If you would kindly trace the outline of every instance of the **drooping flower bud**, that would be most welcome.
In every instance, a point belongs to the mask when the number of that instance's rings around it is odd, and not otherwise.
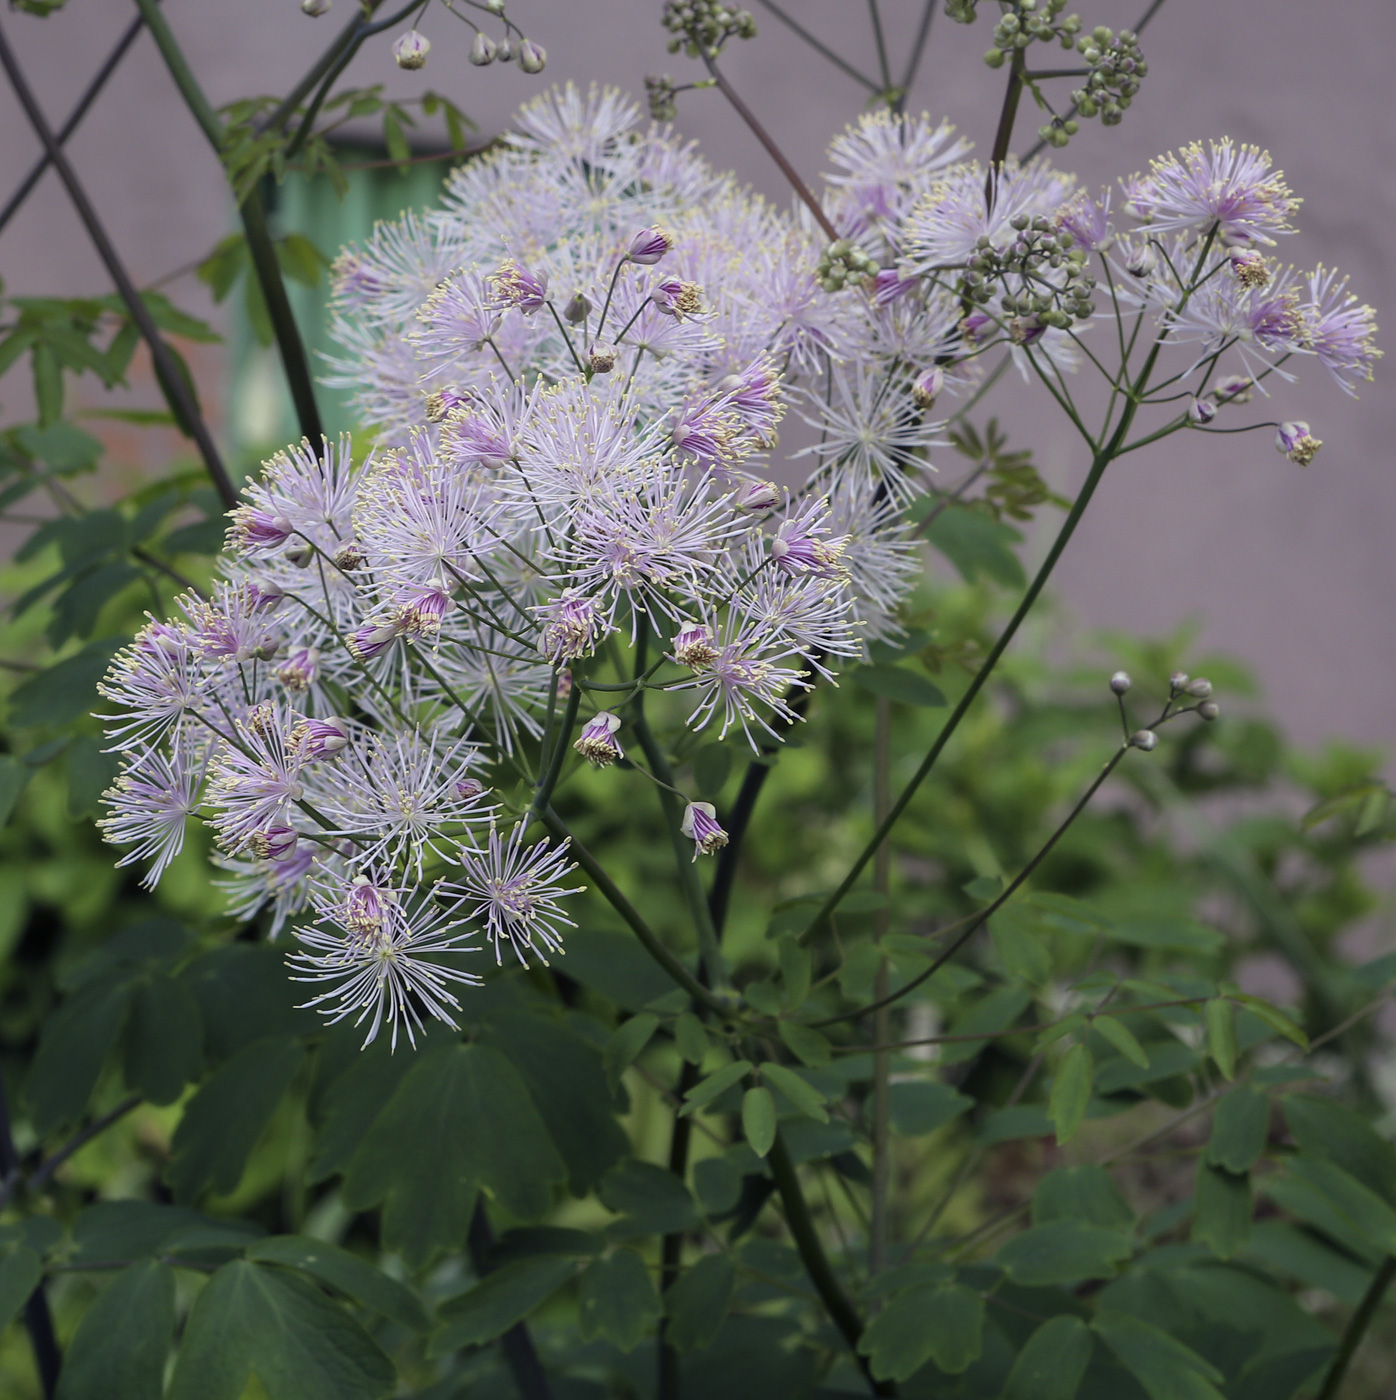
[[[494,40],[482,31],[478,31],[473,42],[469,55],[469,62],[475,66],[486,66],[493,62],[497,53],[497,46]]]
[[[711,632],[705,625],[690,625],[681,629],[673,639],[673,657],[677,663],[699,671],[709,666],[720,655]]]
[[[1201,677],[1190,680],[1185,688],[1188,695],[1194,698],[1205,700],[1211,696],[1213,687],[1209,680]]]
[[[290,730],[289,741],[291,747],[298,749],[307,760],[316,760],[333,756],[349,745],[349,731],[347,721],[337,717],[328,717],[324,719],[307,719],[299,722]]]
[[[674,246],[674,237],[668,230],[658,226],[643,228],[633,236],[626,254],[629,260],[640,265],[652,265],[660,261]]]
[[[511,62],[516,56],[514,49],[507,37],[498,42],[496,54],[497,60],[503,63]]]
[[[1111,677],[1109,683],[1111,691],[1118,696],[1122,696],[1129,692],[1132,686],[1132,679],[1127,672],[1121,670],[1114,673]]]
[[[345,636],[345,643],[352,656],[361,662],[373,659],[388,649],[398,637],[398,629],[391,623],[369,624],[362,626]]]
[[[1215,701],[1207,700],[1200,704],[1196,709],[1199,717],[1208,722],[1216,721],[1220,714],[1220,707]]]
[[[584,726],[581,734],[573,745],[574,749],[593,766],[599,768],[606,768],[623,756],[623,750],[614,737],[621,725],[620,717],[608,711],[600,711]]]
[[[297,539],[287,546],[284,552],[284,558],[294,566],[300,568],[307,568],[315,556],[315,548],[308,540]]]
[[[521,265],[511,258],[505,261],[497,271],[489,276],[489,280],[500,305],[519,308],[525,315],[532,314],[547,303],[549,280],[547,272],[535,273]]]
[[[1264,287],[1270,280],[1270,269],[1268,261],[1259,251],[1252,247],[1236,246],[1229,251],[1229,259],[1232,272],[1242,287],[1252,289]]]
[[[1158,736],[1154,731],[1147,729],[1140,729],[1130,736],[1129,746],[1145,752],[1150,752],[1157,746]]]
[[[717,821],[715,807],[707,802],[690,803],[685,811],[681,824],[681,833],[695,841],[694,861],[699,854],[710,855],[728,844],[728,836]]]
[[[328,12],[331,7],[332,0],[301,0],[300,7],[303,13],[312,18],[317,18]]]
[[[1204,426],[1209,423],[1215,418],[1217,411],[1217,403],[1209,397],[1203,397],[1194,397],[1189,405],[1188,414],[1190,421],[1197,426]]]
[[[230,529],[230,543],[235,547],[245,551],[261,548],[275,547],[285,542],[293,532],[292,522],[283,515],[276,514],[244,504],[227,513],[232,522]]]
[[[912,388],[911,395],[914,405],[923,411],[928,411],[933,408],[936,401],[944,386],[945,376],[943,369],[939,366],[933,366],[916,380]]]
[[[298,834],[292,827],[283,824],[269,827],[262,831],[254,832],[248,839],[247,846],[255,858],[263,860],[283,861],[294,855],[298,842]]]
[[[275,670],[276,677],[289,691],[305,692],[318,676],[320,652],[317,648],[300,648],[291,652]]]
[[[618,348],[613,344],[599,342],[592,345],[588,352],[587,362],[588,366],[594,374],[607,374],[613,370],[619,354]]]
[[[702,310],[703,289],[700,284],[666,277],[651,292],[651,301],[657,310],[678,320],[697,314]]]
[[[518,53],[518,60],[520,68],[527,74],[536,74],[542,71],[546,65],[547,59],[546,51],[542,46],[531,40],[525,39],[520,42]]]
[[[391,51],[397,65],[406,70],[418,70],[425,66],[431,45],[429,40],[413,28],[395,40]]]
[[[1279,424],[1276,437],[1276,448],[1297,465],[1306,466],[1313,460],[1322,445],[1322,441],[1311,435],[1308,423],[1301,420]]]
[[[1242,404],[1250,401],[1255,381],[1249,376],[1240,374],[1233,374],[1224,377],[1217,382],[1214,392],[1218,404]]]
[[[1156,250],[1152,244],[1147,244],[1136,251],[1132,251],[1125,263],[1126,270],[1132,275],[1138,278],[1143,278],[1150,274],[1157,265],[1158,257]]]
[[[588,318],[593,308],[591,302],[581,291],[574,293],[562,311],[563,319],[573,325],[581,324]]]
[[[972,312],[961,320],[958,325],[959,334],[968,346],[975,346],[986,333],[992,334],[994,328],[992,318],[983,312]]]
[[[1169,678],[1169,682],[1171,691],[1176,692],[1180,692],[1188,685],[1190,678],[1187,673],[1180,671],[1174,671]]]
[[[783,499],[783,489],[776,483],[758,480],[747,482],[731,497],[734,509],[758,518],[764,518],[779,507]]]

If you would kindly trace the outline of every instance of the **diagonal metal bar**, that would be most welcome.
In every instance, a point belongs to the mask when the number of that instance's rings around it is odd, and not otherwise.
[[[159,384],[180,426],[196,444],[207,471],[225,506],[233,507],[238,496],[188,384],[145,303],[121,261],[74,170],[38,104],[4,33],[0,28],[0,62],[32,126],[64,184],[76,210],[129,313],[147,343]]]
[[[66,121],[56,134],[57,143],[62,146],[74,132],[144,26],[143,17],[137,16],[129,25],[91,81]],[[0,213],[0,231],[2,231],[27,198],[51,163],[46,151],[28,172]]]

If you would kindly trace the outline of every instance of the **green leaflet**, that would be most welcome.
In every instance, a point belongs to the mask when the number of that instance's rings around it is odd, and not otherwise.
[[[1250,1236],[1253,1206],[1249,1173],[1236,1174],[1204,1161],[1199,1163],[1195,1191],[1195,1214],[1192,1235],[1194,1241],[1206,1244],[1222,1259],[1230,1258],[1244,1247]]]
[[[396,1376],[390,1360],[350,1314],[298,1274],[283,1268],[236,1260],[218,1269],[196,1298],[185,1329],[167,1400],[238,1400],[254,1370],[270,1400],[382,1400],[393,1392]]]
[[[354,1210],[383,1202],[383,1237],[388,1248],[401,1250],[412,1268],[420,1267],[463,1241],[478,1190],[485,1190],[511,1214],[523,1220],[536,1219],[550,1206],[554,1188],[564,1181],[567,1172],[519,1073],[502,1053],[487,1046],[452,1045],[423,1055],[411,1069],[372,1124],[350,1162],[343,1188],[345,1202]]]
[[[449,1300],[440,1310],[440,1325],[432,1335],[429,1346],[430,1355],[443,1355],[462,1347],[479,1345],[492,1340],[526,1316],[576,1273],[577,1263],[574,1258],[543,1254],[521,1259],[501,1266],[465,1292]]]
[[[1065,1314],[1050,1319],[1039,1326],[1031,1335],[1016,1359],[1003,1392],[1002,1400],[1073,1400],[1090,1361],[1093,1345],[1092,1333],[1079,1318]]]
[[[579,1280],[580,1329],[584,1341],[602,1337],[624,1352],[632,1351],[663,1312],[659,1296],[642,1257],[634,1249],[622,1248],[605,1258],[595,1260],[586,1267]]]
[[[1006,1243],[998,1252],[995,1260],[1016,1283],[1031,1287],[1113,1277],[1119,1264],[1130,1257],[1133,1251],[1130,1241],[1117,1230],[1065,1218],[1029,1228]]]
[[[1123,1312],[1101,1311],[1092,1322],[1092,1328],[1126,1369],[1136,1378],[1152,1400],[1224,1400],[1217,1387],[1223,1378],[1221,1373],[1201,1356],[1159,1328]]]
[[[710,1254],[697,1261],[678,1278],[665,1295],[664,1304],[668,1322],[664,1338],[682,1355],[707,1347],[716,1335],[731,1306],[736,1284],[735,1268],[726,1254]]]
[[[1081,1042],[1069,1047],[1059,1064],[1053,1080],[1047,1111],[1055,1127],[1057,1144],[1062,1144],[1070,1140],[1084,1121],[1090,1098],[1094,1074],[1093,1060],[1089,1048]]]
[[[1239,1086],[1221,1098],[1214,1112],[1211,1136],[1206,1151],[1206,1160],[1213,1165],[1234,1173],[1247,1172],[1264,1151],[1269,1127],[1270,1103],[1268,1096],[1248,1086]]]
[[[416,1294],[402,1283],[390,1277],[357,1254],[323,1241],[295,1235],[278,1235],[261,1240],[248,1247],[245,1257],[256,1262],[279,1264],[300,1270],[373,1311],[413,1331],[425,1331],[428,1325],[426,1312]]]
[[[906,1381],[930,1360],[943,1372],[956,1375],[967,1369],[981,1353],[985,1303],[977,1292],[959,1283],[930,1287],[915,1287],[899,1295],[870,1322],[859,1341],[859,1352],[868,1358],[873,1376],[880,1380]]]
[[[56,1400],[161,1400],[165,1367],[171,1344],[175,1318],[175,1275],[167,1265],[148,1259],[118,1272],[84,1315],[64,1357]]]
[[[603,1204],[623,1217],[608,1227],[608,1233],[617,1238],[629,1238],[644,1235],[673,1233],[698,1225],[698,1215],[692,1198],[683,1182],[672,1173],[655,1165],[629,1157],[612,1168],[601,1181],[598,1194]]]

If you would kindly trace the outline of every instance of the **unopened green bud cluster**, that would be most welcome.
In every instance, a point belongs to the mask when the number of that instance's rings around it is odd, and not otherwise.
[[[677,118],[675,81],[668,75],[651,75],[646,76],[644,81],[650,114],[653,120],[660,122],[673,121]]]
[[[868,254],[847,239],[840,239],[830,245],[820,259],[815,272],[817,283],[825,292],[832,293],[840,291],[851,281],[860,281],[876,275],[879,267]]]
[[[1025,49],[1035,41],[1048,42],[1055,40],[1065,49],[1071,48],[1082,26],[1079,16],[1069,15],[1058,21],[1057,17],[1066,4],[1066,0],[1016,0],[1015,5],[1000,16],[993,33],[994,46],[986,55],[986,62],[992,67],[1001,66],[1007,55],[1016,49]]]
[[[1137,35],[1125,29],[1117,36],[1108,27],[1098,26],[1087,36],[1082,36],[1076,44],[1091,71],[1084,87],[1071,93],[1073,102],[1082,116],[1089,118],[1099,115],[1103,125],[1110,126],[1118,123],[1131,102],[1148,70],[1140,49]]]
[[[673,36],[668,43],[668,51],[674,54],[682,50],[691,58],[717,57],[729,38],[751,39],[757,34],[755,19],[749,11],[732,7],[715,0],[666,0],[661,23]]]
[[[1091,299],[1097,280],[1087,269],[1087,253],[1073,246],[1073,235],[1042,217],[1030,221],[1026,215],[1017,215],[1011,222],[1018,236],[1002,251],[993,247],[986,235],[980,238],[957,290],[963,299],[985,306],[993,297],[995,285],[1004,286],[999,305],[1008,317],[1036,316],[1044,325],[1061,329],[1091,316],[1095,309]],[[1022,280],[1018,292],[1010,291],[1008,279],[1015,274]]]

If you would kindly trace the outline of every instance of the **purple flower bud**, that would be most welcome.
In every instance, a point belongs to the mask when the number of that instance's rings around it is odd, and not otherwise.
[[[586,723],[573,748],[593,766],[599,768],[606,768],[623,756],[623,750],[614,737],[621,724],[620,718],[611,712],[601,711]]]
[[[674,236],[667,230],[658,226],[644,228],[635,234],[630,243],[627,253],[628,260],[641,265],[653,265],[660,261],[674,246]]]
[[[733,508],[741,512],[758,517],[765,517],[780,506],[784,494],[782,488],[773,482],[757,480],[748,482],[739,489],[732,497]]]
[[[878,271],[872,280],[873,300],[879,306],[887,305],[916,290],[917,280],[904,278],[895,268],[886,268]]]
[[[453,784],[458,797],[466,802],[480,796],[486,791],[486,787],[480,780],[466,777],[458,780]]]
[[[565,661],[591,655],[599,639],[610,630],[597,601],[577,590],[569,589],[560,596],[539,607],[536,611],[545,619],[538,647],[544,656],[554,667]]]
[[[285,825],[274,825],[262,831],[254,832],[248,839],[247,845],[251,852],[257,859],[279,861],[283,861],[294,855],[298,842],[298,834],[292,827]]]
[[[406,70],[416,70],[424,67],[431,46],[429,40],[413,28],[401,36],[393,43],[391,52],[398,66]]]
[[[1220,707],[1216,702],[1209,700],[1198,705],[1197,710],[1199,717],[1208,722],[1215,721],[1221,713]]]
[[[1239,374],[1231,374],[1219,380],[1214,391],[1218,404],[1239,404],[1248,402],[1251,398],[1254,382],[1250,376]]]
[[[1270,270],[1268,260],[1255,248],[1239,246],[1230,249],[1229,258],[1232,272],[1242,287],[1249,289],[1264,287],[1270,280]]]
[[[614,344],[602,343],[593,343],[588,352],[587,363],[593,374],[607,374],[613,370],[619,354],[618,348]]]
[[[1016,345],[1030,345],[1041,337],[1046,327],[1041,318],[1036,315],[1014,317],[1009,323],[1009,339]]]
[[[432,423],[442,422],[454,411],[474,401],[476,397],[474,391],[453,386],[447,386],[429,395],[426,401],[425,409],[427,420]]]
[[[486,66],[493,62],[496,56],[497,48],[495,41],[482,31],[478,31],[473,42],[469,55],[469,62],[476,66]]]
[[[245,551],[279,546],[289,538],[294,530],[292,524],[284,515],[274,514],[245,504],[228,513],[233,523],[230,530],[230,541],[235,547]]]
[[[1313,459],[1322,445],[1322,441],[1310,435],[1309,426],[1305,421],[1294,421],[1280,424],[1276,436],[1277,449],[1298,465],[1307,466]]]
[[[1132,679],[1127,672],[1121,670],[1112,674],[1109,684],[1113,693],[1118,696],[1124,696],[1132,688]]]
[[[297,692],[305,692],[316,678],[319,670],[320,651],[315,648],[300,648],[290,652],[274,673],[279,681],[288,689]]]
[[[943,369],[938,366],[933,366],[918,378],[912,386],[911,397],[916,407],[924,411],[932,409],[944,386],[945,376]]]
[[[534,41],[525,38],[520,44],[518,52],[518,60],[520,68],[527,74],[536,74],[542,71],[546,65],[547,57],[545,49]]]
[[[348,573],[361,568],[365,562],[366,556],[362,548],[357,542],[352,540],[338,546],[332,558],[332,562],[341,572]]]
[[[1209,423],[1215,418],[1217,411],[1217,404],[1209,397],[1194,397],[1189,406],[1188,413],[1190,421],[1195,425],[1204,426]]]
[[[526,315],[532,314],[547,303],[549,281],[547,272],[535,273],[524,267],[511,258],[505,261],[489,278],[499,307],[517,307]]]
[[[1150,752],[1157,746],[1158,740],[1157,734],[1153,731],[1148,729],[1141,729],[1131,735],[1128,742],[1130,747],[1137,748],[1145,752]]]
[[[695,670],[700,670],[710,666],[719,654],[710,629],[701,625],[692,625],[682,628],[673,639],[673,658],[680,664]]]
[[[1180,692],[1187,686],[1190,678],[1187,673],[1180,671],[1176,671],[1170,674],[1169,680],[1170,690],[1175,693]]]
[[[345,927],[362,938],[371,937],[380,931],[384,921],[386,905],[392,901],[388,891],[379,888],[366,876],[360,875],[354,879],[341,910],[341,916]]]
[[[702,309],[702,287],[697,283],[665,278],[659,282],[649,295],[657,311],[681,321],[686,317],[698,314]]]
[[[283,552],[284,558],[295,567],[302,568],[308,567],[315,557],[315,550],[313,545],[307,540],[298,539],[291,542]]]
[[[970,346],[976,345],[985,334],[993,332],[993,322],[991,317],[981,312],[972,312],[960,321],[958,327],[962,339]]]
[[[717,821],[715,809],[711,804],[700,802],[688,804],[681,823],[681,832],[695,841],[695,862],[698,854],[711,855],[728,844],[728,836]]]
[[[1152,244],[1146,244],[1130,254],[1125,263],[1126,270],[1132,275],[1138,278],[1143,278],[1150,274],[1157,265],[1158,257],[1156,250]]]
[[[389,648],[398,636],[398,629],[391,623],[368,624],[362,626],[347,635],[344,642],[353,657],[361,662],[373,659]]]
[[[336,716],[324,719],[303,719],[293,727],[289,736],[289,745],[300,752],[307,761],[317,760],[336,755],[349,744],[348,723]]]
[[[317,18],[328,12],[331,7],[331,0],[301,0],[300,7],[303,13],[312,18]]]
[[[574,293],[562,311],[563,319],[569,323],[575,325],[583,323],[588,317],[592,309],[591,301],[581,291]]]

